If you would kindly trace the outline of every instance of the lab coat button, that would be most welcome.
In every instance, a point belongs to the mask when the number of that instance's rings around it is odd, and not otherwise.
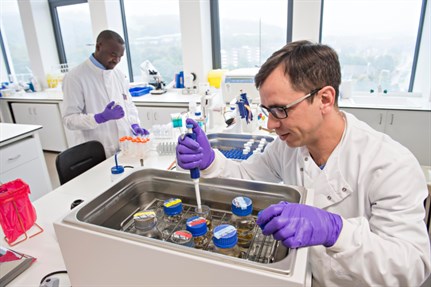
[[[343,187],[342,190],[344,192],[348,191],[347,190],[347,188]]]
[[[305,157],[304,160],[307,161],[308,161],[308,157]]]
[[[304,170],[304,168],[300,168],[300,171],[303,172]]]
[[[328,200],[332,200],[332,197],[328,195],[327,198]]]

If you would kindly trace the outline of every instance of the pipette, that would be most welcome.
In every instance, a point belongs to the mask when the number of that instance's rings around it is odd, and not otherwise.
[[[190,170],[190,174],[192,179],[194,183],[196,197],[197,203],[197,210],[198,212],[202,212],[201,201],[199,185],[200,172],[198,167]],[[186,124],[187,131],[186,136],[196,141],[196,133],[194,133],[192,129],[194,125],[190,124]]]

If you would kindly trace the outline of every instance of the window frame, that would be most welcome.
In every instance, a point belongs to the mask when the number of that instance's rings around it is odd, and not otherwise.
[[[79,4],[88,3],[88,0],[48,0],[51,16],[56,44],[57,49],[58,57],[60,64],[68,64],[66,54],[64,47],[64,44],[61,31],[60,23],[57,10],[58,7],[74,5]]]

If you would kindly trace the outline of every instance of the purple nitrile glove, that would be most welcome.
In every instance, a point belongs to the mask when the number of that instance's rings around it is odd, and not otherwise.
[[[138,135],[143,135],[141,136],[149,135],[149,131],[144,128],[142,128],[138,125],[140,124],[132,124],[131,127],[132,131],[135,136]]]
[[[111,101],[105,108],[104,111],[98,114],[95,114],[94,117],[97,123],[100,124],[110,120],[115,120],[124,117],[124,112],[123,108],[119,105],[115,105],[115,101]]]
[[[188,118],[186,121],[187,124],[193,124],[193,131],[196,135],[196,141],[188,137],[181,138],[181,135],[178,139],[178,144],[176,147],[176,151],[177,163],[181,168],[189,170],[194,168],[198,168],[202,170],[206,169],[214,160],[215,156],[214,150],[212,149],[207,137],[203,130],[200,127],[193,119]]]
[[[283,245],[289,248],[294,248],[318,245],[323,245],[328,248],[334,245],[339,236],[343,226],[342,219],[339,215],[331,213],[322,209],[302,204],[283,202],[271,205],[260,213],[256,222],[261,228],[264,235],[272,235],[275,240],[282,241]]]

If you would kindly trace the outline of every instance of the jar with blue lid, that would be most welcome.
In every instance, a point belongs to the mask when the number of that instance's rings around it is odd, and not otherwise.
[[[198,216],[194,216],[187,219],[186,224],[186,229],[192,234],[194,242],[195,248],[199,249],[203,249],[208,245],[209,241],[208,235],[207,234],[208,230],[207,226],[207,222],[205,218]]]
[[[234,226],[227,224],[222,224],[214,228],[213,236],[212,240],[214,245],[214,252],[234,257],[240,257],[240,250],[237,244],[238,240],[238,236],[236,228]]]
[[[255,221],[252,215],[253,208],[253,204],[251,199],[244,196],[235,197],[232,201],[231,207],[232,215],[231,220],[231,224],[237,229],[238,239],[238,246],[245,248],[249,247],[254,235],[254,229],[256,225]]]
[[[182,213],[183,209],[182,200],[178,198],[171,198],[166,200],[165,200],[163,204],[164,216],[164,221],[170,224],[176,224],[180,222],[182,218]]]

